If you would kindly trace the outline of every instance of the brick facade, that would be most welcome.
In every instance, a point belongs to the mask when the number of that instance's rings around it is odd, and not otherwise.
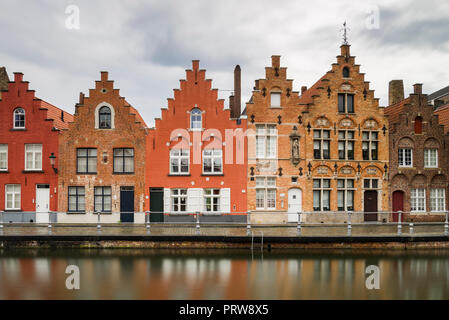
[[[7,83],[7,90],[2,92],[0,103],[0,117],[3,121],[0,127],[0,211],[5,211],[3,217],[4,221],[23,222],[48,222],[50,218],[54,219],[54,215],[49,215],[49,211],[56,211],[58,207],[57,199],[58,194],[56,169],[60,166],[58,146],[60,135],[60,130],[66,128],[67,122],[73,120],[71,115],[50,104],[35,97],[35,91],[29,89],[29,83],[23,80],[23,73],[14,73],[14,81]],[[52,168],[50,156],[54,157],[55,162]]]
[[[102,222],[113,222],[126,221],[143,222],[145,207],[145,172],[147,127],[145,123],[138,113],[119,93],[119,89],[114,89],[114,81],[108,79],[108,72],[101,72],[101,80],[95,82],[95,89],[90,89],[88,98],[81,93],[79,103],[75,105],[76,110],[73,122],[69,124],[68,130],[63,130],[61,137],[59,151],[63,156],[60,161],[59,186],[59,213],[58,222],[97,222],[97,217],[94,213],[95,187],[100,196],[96,198],[98,202],[97,209],[104,211],[101,216]],[[87,154],[86,147],[96,151],[96,156],[86,165],[83,157]],[[124,149],[134,155],[126,160],[129,166],[124,170],[122,164],[126,161],[122,157]],[[72,205],[69,209],[69,186],[73,193],[80,192],[85,195],[71,197]],[[100,116],[101,110],[110,112],[110,123]],[[124,203],[125,192],[127,196],[127,205],[131,207],[121,214]],[[85,187],[78,191],[76,186]],[[135,211],[134,215],[125,212]],[[78,168],[77,158],[81,160]],[[114,157],[116,151],[120,156]],[[98,187],[107,187],[102,190]],[[89,167],[93,168],[91,173]]]
[[[174,98],[168,99],[168,108],[162,110],[162,117],[155,120],[155,128],[151,129],[148,138],[148,152],[146,188],[150,193],[149,205],[153,221],[163,221],[178,220],[191,221],[194,217],[187,215],[197,212],[205,213],[201,220],[218,221],[246,221],[246,140],[243,136],[246,126],[246,120],[241,118],[237,108],[235,119],[231,119],[230,109],[224,109],[224,100],[218,99],[218,90],[211,87],[213,81],[206,78],[206,71],[199,68],[199,61],[193,60],[192,70],[186,70],[186,80],[180,80],[180,89],[174,89]],[[209,172],[207,165],[203,163],[205,149],[214,148],[221,156],[221,170],[217,166],[217,172]],[[219,199],[216,207],[210,213],[206,194],[210,189],[215,189]],[[171,160],[178,161],[170,153],[184,148],[187,157],[171,168]],[[176,192],[185,193],[183,199],[172,199]],[[231,135],[239,131],[241,135],[241,139]],[[238,99],[234,99],[234,107],[239,103]],[[192,118],[196,121],[194,126]]]
[[[422,93],[422,84],[414,84],[414,92],[408,98],[386,108],[385,112],[388,116],[390,124],[390,189],[389,196],[390,206],[393,211],[403,210],[407,212],[402,219],[409,221],[443,221],[445,217],[444,210],[437,210],[440,212],[432,212],[431,203],[431,189],[439,188],[444,190],[444,204],[447,209],[447,183],[449,166],[447,160],[448,154],[449,136],[445,135],[443,125],[439,125],[438,116],[434,114],[434,107],[428,103],[427,95]],[[422,208],[410,213],[412,209],[411,198],[412,190],[423,189],[425,199]],[[425,165],[425,149],[437,149],[437,162],[434,168]],[[411,149],[411,157],[410,166],[405,162],[399,163],[399,149]]]

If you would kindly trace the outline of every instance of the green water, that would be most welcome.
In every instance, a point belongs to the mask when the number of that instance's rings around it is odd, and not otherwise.
[[[250,251],[150,250],[25,250],[0,250],[0,299],[449,299],[449,250],[391,251],[318,250],[271,252]],[[78,266],[80,273],[80,290],[70,290],[66,289],[66,269],[68,265]],[[368,276],[365,272],[368,265],[379,266],[379,289],[367,289],[365,283]]]

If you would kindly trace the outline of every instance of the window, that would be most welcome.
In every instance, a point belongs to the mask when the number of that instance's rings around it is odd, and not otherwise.
[[[79,148],[81,149],[77,149],[77,173],[96,173],[97,171],[97,149],[91,148]]]
[[[264,125],[256,125],[256,157],[259,158],[272,158],[270,159],[276,158],[277,151],[277,131],[275,125],[268,125],[262,124]]]
[[[85,187],[78,186],[68,187],[69,198],[68,199],[68,211],[71,212],[85,212]]]
[[[204,189],[204,211],[209,212],[219,212],[220,210],[220,189]]]
[[[170,174],[188,174],[189,172],[189,149],[171,149],[170,152]]]
[[[339,93],[338,96],[338,112],[343,113],[354,113],[354,95],[352,94],[347,94]]]
[[[109,107],[105,106],[104,106],[99,109],[99,128],[102,129],[111,129],[111,111]]]
[[[20,108],[18,108],[14,110],[14,117],[13,122],[14,120],[14,126],[12,126],[16,129],[25,129],[25,113],[24,109]]]
[[[202,129],[202,113],[200,109],[196,108],[195,108],[193,109],[192,109],[190,114],[191,122],[191,129]]]
[[[350,71],[348,67],[344,67],[342,73],[343,77],[345,78],[349,78],[350,76]]]
[[[399,167],[412,167],[413,161],[412,153],[412,149],[408,148],[400,148],[398,151],[398,159]]]
[[[378,189],[378,179],[364,179],[364,188],[367,189]]]
[[[171,211],[174,212],[186,212],[187,208],[187,189],[171,189]]]
[[[222,150],[216,149],[205,149],[203,152],[203,173],[214,174],[219,174],[223,173],[222,158]]]
[[[422,188],[411,189],[411,211],[414,212],[425,212],[425,201],[426,203],[425,196],[425,190],[426,189]]]
[[[422,134],[422,118],[418,116],[418,117],[415,118],[414,126],[414,130],[415,134]]]
[[[363,160],[378,160],[378,132],[376,131],[364,131],[362,134],[362,150]]]
[[[40,144],[26,144],[25,147],[25,170],[42,170],[42,145]]]
[[[338,192],[337,190],[338,202],[338,211],[353,211],[354,209],[354,190],[355,192],[354,183],[354,179],[338,179],[337,182],[337,186]]]
[[[330,179],[314,179],[313,182],[313,207],[314,211],[330,211],[330,191],[331,193],[330,184]]]
[[[330,159],[330,131],[328,130],[314,130],[314,159]]]
[[[271,103],[271,107],[281,107],[281,93],[279,92],[271,92],[270,97]]]
[[[8,145],[6,144],[0,144],[0,171],[7,171],[8,169]]]
[[[97,212],[111,212],[112,204],[111,187],[94,187],[94,211]]]
[[[20,210],[21,208],[21,185],[11,184],[9,185],[5,185],[5,209],[8,210]]]
[[[256,177],[256,209],[260,210],[269,209],[276,209],[276,177]]]
[[[118,149],[114,149],[114,173],[133,173],[134,171],[134,149],[130,148],[120,148]]]
[[[438,150],[436,149],[425,149],[424,152],[424,167],[427,168],[437,168],[438,166]]]
[[[355,144],[354,135],[354,131],[339,131],[338,134],[339,139],[338,142],[338,147],[339,159],[342,160],[354,160],[354,142]]]
[[[433,212],[444,212],[445,210],[445,189],[443,188],[433,188],[431,189],[430,200],[430,210]]]

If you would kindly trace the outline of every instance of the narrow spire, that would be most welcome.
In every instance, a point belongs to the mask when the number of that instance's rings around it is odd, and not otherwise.
[[[348,38],[347,39],[347,34],[350,29],[350,28],[347,27],[347,25],[346,20],[343,24],[343,28],[340,31],[340,32],[343,31],[343,41],[342,45],[349,45]]]

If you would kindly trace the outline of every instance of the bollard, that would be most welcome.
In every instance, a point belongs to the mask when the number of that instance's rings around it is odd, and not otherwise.
[[[200,225],[199,218],[200,212],[196,212],[196,231],[198,235],[200,232]]]
[[[398,211],[398,225],[397,227],[398,231],[398,235],[401,235],[402,233],[402,211]]]
[[[51,220],[50,216],[51,214],[49,211],[49,217],[48,228],[52,228]]]
[[[301,212],[298,212],[298,217],[297,230],[299,236],[301,233]]]
[[[150,228],[150,212],[148,211],[146,212],[145,212],[146,228],[149,232]]]
[[[448,235],[449,233],[449,226],[448,217],[448,213],[446,210],[445,217],[444,232],[445,235]]]
[[[414,226],[412,222],[410,222],[409,227],[409,233],[412,234],[414,233]]]
[[[350,211],[348,211],[348,223],[347,230],[348,236],[351,236],[352,234],[352,227],[351,216],[352,212]]]
[[[97,212],[98,220],[97,229],[101,229],[100,218],[100,211]]]
[[[2,210],[0,213],[0,230],[3,229],[3,216],[4,212]]]
[[[247,235],[249,236],[251,232],[251,224],[250,211],[248,211],[247,214],[247,225],[246,229],[247,231]]]

